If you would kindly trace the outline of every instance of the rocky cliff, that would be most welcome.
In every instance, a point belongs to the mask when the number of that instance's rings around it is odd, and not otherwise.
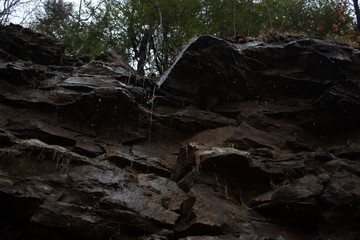
[[[241,240],[266,239],[360,239],[360,51],[338,42],[302,37],[286,37],[237,43],[208,36],[201,36],[183,50],[171,68],[157,81],[137,76],[131,68],[113,53],[103,54],[97,62],[83,58],[65,58],[63,44],[15,25],[0,28],[0,239],[141,239],[145,240],[166,239],[199,240],[237,239]]]

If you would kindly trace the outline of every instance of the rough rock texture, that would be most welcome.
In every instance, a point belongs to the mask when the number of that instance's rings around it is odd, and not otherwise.
[[[0,239],[139,239],[148,240],[171,239],[193,240],[254,239],[360,239],[360,51],[344,44],[325,40],[300,37],[289,37],[266,43],[259,41],[235,43],[207,36],[200,37],[184,49],[172,67],[156,82],[135,75],[131,67],[121,61],[119,56],[111,51],[98,57],[97,61],[63,59],[63,45],[19,26],[1,26],[1,35],[12,37],[11,41],[0,39]]]
[[[42,35],[34,32],[30,29],[24,28],[18,25],[12,25],[12,24],[8,26],[0,26],[0,43],[1,47],[0,54],[0,59],[5,60],[9,60],[20,59],[28,61],[35,63],[46,65],[53,64],[61,64],[65,48],[65,44],[63,43],[57,42],[52,39]]]

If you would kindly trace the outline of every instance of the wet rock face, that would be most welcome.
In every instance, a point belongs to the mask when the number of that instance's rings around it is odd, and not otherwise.
[[[290,38],[284,41],[267,44],[259,41],[254,41],[242,44],[234,44],[215,38],[203,36],[188,46],[172,69],[160,79],[161,89],[173,92],[186,103],[196,104],[199,108],[212,111],[231,118],[247,117],[245,110],[255,110],[261,108],[264,115],[274,118],[305,118],[303,124],[310,127],[314,122],[318,128],[327,130],[328,125],[340,128],[353,128],[357,123],[352,120],[354,115],[359,118],[359,98],[358,87],[359,81],[352,63],[358,60],[357,50],[341,44],[324,40],[296,38]],[[314,113],[314,119],[309,117]],[[343,121],[349,122],[344,126]]]
[[[168,72],[157,81],[136,76],[131,68],[113,50],[103,54],[95,61],[84,60],[73,62],[63,57],[63,45],[19,26],[9,25],[0,29],[12,42],[0,39],[0,234],[7,239],[195,239],[359,239],[360,179],[360,87],[360,51],[343,44],[324,40],[299,37],[286,38],[268,43],[258,41],[235,43],[207,36],[200,37],[185,49]],[[10,45],[24,41],[30,44]]]
[[[53,65],[60,64],[65,50],[65,44],[63,43],[57,42],[52,39],[37,33],[36,33],[29,29],[16,25],[11,24],[7,26],[0,26],[0,33],[1,37],[0,42],[1,47],[0,56],[0,62],[6,62],[7,59],[20,59],[28,61],[35,63],[46,65]]]

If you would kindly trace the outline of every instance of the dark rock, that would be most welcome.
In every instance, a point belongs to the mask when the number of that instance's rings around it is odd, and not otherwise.
[[[0,128],[0,147],[8,147],[14,145],[16,143],[17,139],[14,135],[9,132],[5,130]]]
[[[315,161],[324,162],[330,161],[334,159],[333,155],[329,153],[323,152],[312,152],[306,155],[307,158]]]
[[[144,127],[139,123],[144,119],[147,123],[150,113],[139,108],[140,102],[145,102],[146,96],[145,91],[138,87],[126,85],[111,76],[98,75],[94,76],[72,75],[68,73],[53,72],[48,68],[27,63],[14,63],[5,65],[0,70],[3,74],[0,78],[0,94],[3,99],[2,120],[6,124],[7,119],[13,119],[11,126],[7,127],[12,130],[14,135],[21,138],[37,138],[48,143],[64,145],[89,156],[94,156],[103,153],[103,149],[96,144],[90,136],[95,136],[103,138],[102,142],[127,142],[146,138],[139,128]],[[18,102],[16,109],[3,105],[4,101],[13,102]],[[130,125],[134,126],[134,130],[128,130]],[[8,78],[6,74],[11,74],[12,78]],[[144,134],[149,126],[145,126]],[[34,111],[25,111],[30,108]]]
[[[302,219],[306,218],[306,221],[314,221],[317,216],[317,210],[318,204],[317,202],[323,191],[323,184],[320,178],[310,175],[308,175],[302,178],[297,179],[283,186],[281,186],[273,192],[269,193],[271,194],[270,202],[261,205],[255,209],[264,212],[273,216],[279,216],[291,218]]]
[[[0,40],[0,47],[3,52],[0,56],[5,57],[5,61],[12,61],[15,57],[27,61],[31,61],[35,63],[46,65],[54,65],[61,64],[63,55],[65,50],[65,44],[63,43],[57,42],[52,39],[41,34],[36,33],[29,29],[23,28],[19,25],[11,24],[7,26],[0,26],[0,35],[2,36]]]
[[[183,217],[180,221],[176,229],[179,235],[220,235],[231,232],[241,232],[245,231],[246,227],[244,224],[246,217],[246,209],[239,205],[233,203],[222,197],[222,195],[211,190],[205,185],[195,185],[191,188],[190,195],[194,200],[191,207],[187,209],[182,213]]]
[[[333,149],[332,154],[334,154],[336,157],[343,158],[356,161],[360,160],[360,146],[359,144],[351,143],[351,140],[346,146],[340,147]]]
[[[2,169],[0,189],[4,203],[14,195],[20,199],[12,202],[16,204],[22,204],[24,209],[23,216],[16,217],[16,212],[21,208],[17,206],[11,209],[6,208],[7,204],[3,204],[1,210],[7,216],[11,216],[17,221],[30,221],[34,228],[43,227],[51,231],[64,233],[64,239],[74,234],[84,237],[94,235],[100,237],[100,233],[109,237],[121,237],[122,232],[137,231],[140,235],[144,232],[156,232],[161,230],[157,224],[169,227],[174,224],[179,215],[181,205],[187,198],[186,194],[168,179],[150,174],[140,174],[117,167],[104,160],[100,162],[89,159],[58,146],[48,145],[37,140],[25,140],[11,148],[6,149],[1,152],[1,164],[8,166]],[[109,231],[112,225],[118,227],[119,232]],[[79,233],[80,229],[87,229],[91,232]],[[12,179],[14,176],[28,176],[25,178]],[[98,225],[94,230],[90,227],[94,225]],[[111,213],[107,212],[111,209]]]
[[[137,171],[145,173],[153,173],[158,175],[159,176],[165,177],[169,178],[171,175],[171,171],[166,168],[166,167],[161,165],[159,160],[152,158],[135,157],[127,154],[121,153],[115,153],[117,154],[112,154],[109,156],[107,156],[103,159],[105,159],[122,168],[126,167],[126,166],[131,168]]]
[[[359,206],[360,198],[359,177],[345,171],[337,172],[331,175],[328,183],[321,198],[322,203],[319,213],[319,228],[320,236],[331,234],[334,239],[341,239],[345,237],[347,239],[355,239],[359,237],[359,233],[352,230],[354,228],[358,229],[360,227],[359,220],[360,220],[359,216],[360,210]],[[336,228],[332,227],[336,225]]]
[[[224,235],[220,236],[191,236],[183,238],[178,239],[181,240],[222,240],[239,239],[244,239],[244,240],[247,238],[242,238],[235,235]]]
[[[258,108],[267,115],[275,117],[283,114],[282,118],[298,119],[306,114],[306,126],[320,128],[333,127],[350,128],[356,125],[352,118],[355,114],[358,119],[359,97],[359,83],[355,83],[346,77],[348,73],[343,73],[350,69],[352,56],[352,48],[329,41],[322,40],[301,38],[289,39],[283,42],[267,44],[257,41],[250,42],[243,44],[235,44],[208,36],[203,36],[192,43],[182,52],[177,61],[171,68],[160,80],[161,89],[174,92],[178,97],[183,96],[185,102],[198,105],[200,108],[212,110],[228,116],[235,116],[244,110],[243,105],[244,100],[255,102]],[[351,124],[343,127],[342,121],[346,121]],[[320,117],[310,118],[313,114]],[[187,76],[182,76],[185,71]]]
[[[89,56],[87,55],[82,55],[84,56],[79,56],[63,57],[63,62],[62,60],[63,65],[70,66],[72,66],[77,67],[82,66],[90,62],[91,60]]]
[[[339,207],[351,205],[355,206],[359,205],[360,201],[360,186],[357,185],[360,179],[359,176],[350,173],[343,171],[345,172],[338,172],[331,176],[328,183],[322,196],[322,200],[330,207]]]
[[[117,53],[113,50],[111,49],[106,52],[102,53],[99,55],[95,57],[95,60],[112,63],[115,63],[119,65],[123,68],[130,72],[135,73],[134,69],[128,64],[125,62],[124,61],[122,57]]]
[[[84,57],[63,58],[63,44],[15,25],[0,28],[7,38],[0,40],[0,234],[5,239],[195,239],[238,239],[243,240],[264,239],[358,239],[359,233],[360,121],[360,52],[344,44],[325,40],[272,34],[266,41],[235,39],[230,41],[207,36],[202,36],[189,45],[157,83],[150,79],[138,76],[115,52],[104,53],[94,61]]]

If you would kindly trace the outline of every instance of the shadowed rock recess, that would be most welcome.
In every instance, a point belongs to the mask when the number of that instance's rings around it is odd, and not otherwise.
[[[250,41],[246,43],[235,43],[208,36],[201,36],[185,48],[171,68],[157,81],[137,76],[132,68],[113,52],[101,55],[97,61],[90,61],[85,57],[64,57],[64,45],[18,25],[0,26],[0,239],[71,239],[214,240],[237,239],[241,240],[360,239],[360,51],[338,42],[301,37],[286,37],[273,41]]]

